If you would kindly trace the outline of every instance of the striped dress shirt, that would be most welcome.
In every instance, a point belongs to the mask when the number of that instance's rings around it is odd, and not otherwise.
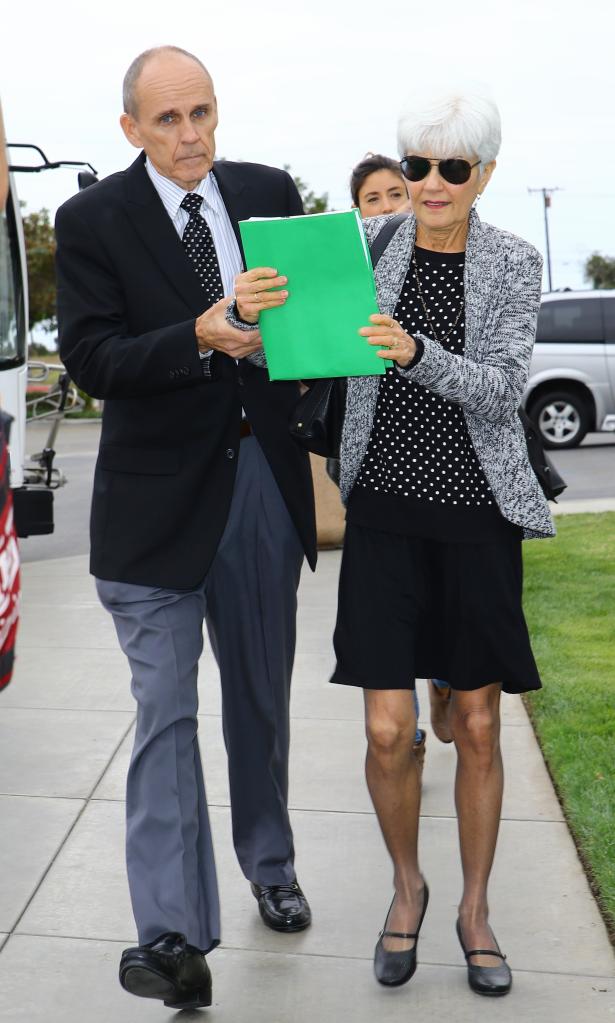
[[[232,224],[225,207],[214,175],[210,173],[190,191],[203,197],[200,214],[207,223],[211,231],[216,251],[225,296],[231,296],[234,292],[234,277],[243,271],[242,258]],[[146,162],[147,172],[178,234],[181,238],[189,218],[188,213],[180,205],[188,192],[169,179],[160,174],[147,157]]]

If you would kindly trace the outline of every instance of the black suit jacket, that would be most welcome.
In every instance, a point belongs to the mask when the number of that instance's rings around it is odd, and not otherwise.
[[[236,471],[242,405],[262,447],[296,527],[311,567],[316,561],[314,506],[309,459],[289,437],[288,418],[300,394],[296,382],[270,382],[265,370],[216,352],[211,358],[212,379],[204,378],[195,335],[195,320],[205,307],[201,287],[176,231],[147,174],[143,154],[126,171],[115,174],[71,198],[58,211],[56,221],[60,354],[73,380],[90,395],[104,400],[101,444],[95,472],[91,518],[91,572],[102,579],[181,589],[197,586],[207,572],[227,520]],[[237,221],[253,216],[280,216],[302,213],[300,196],[287,172],[254,164],[217,162],[213,171],[239,241]]]

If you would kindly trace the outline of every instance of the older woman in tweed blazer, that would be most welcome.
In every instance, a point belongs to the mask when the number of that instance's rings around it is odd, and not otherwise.
[[[531,468],[518,411],[527,379],[540,300],[543,261],[536,250],[518,237],[481,222],[474,207],[493,174],[500,143],[500,118],[492,99],[474,87],[415,99],[400,118],[397,141],[414,214],[399,227],[377,265],[376,280],[380,311],[359,332],[388,364],[384,376],[349,379],[341,454],[341,492],[347,507],[347,526],[340,576],[338,615],[334,639],[337,662],[332,681],[363,688],[368,742],[366,769],[368,786],[393,867],[394,896],[375,948],[374,965],[378,982],[390,986],[406,983],[416,970],[418,935],[430,895],[417,860],[420,782],[411,745],[417,724],[411,689],[415,677],[446,679],[452,689],[450,725],[458,759],[455,789],[463,881],[456,925],[472,989],[483,995],[505,995],[513,979],[489,924],[487,890],[497,839],[503,788],[499,709],[501,692],[519,693],[541,687],[522,610],[521,539],[551,536],[554,532],[549,508]],[[285,303],[285,291],[269,292],[275,271],[260,269],[237,292],[237,308],[244,321],[256,322],[258,311]],[[388,218],[366,220],[365,231],[371,242]]]
[[[375,950],[374,965],[378,982],[394,986],[408,982],[416,969],[418,936],[430,893],[418,864],[419,780],[411,749],[416,721],[408,680],[417,676],[445,678],[452,688],[450,724],[458,758],[455,790],[464,884],[455,927],[466,959],[470,986],[481,995],[504,995],[513,979],[488,922],[487,886],[496,846],[503,787],[499,708],[501,691],[517,693],[541,687],[522,611],[521,539],[550,536],[554,532],[549,508],[530,465],[518,410],[527,380],[541,293],[542,261],[536,249],[518,237],[481,222],[473,206],[491,179],[500,142],[499,112],[487,94],[462,90],[412,104],[399,121],[399,147],[414,212],[397,230],[376,267],[379,313],[360,332],[389,364],[384,377],[350,378],[341,453],[341,492],[347,506],[347,531],[342,561],[335,645],[337,664],[332,681],[364,688],[368,743],[366,778],[394,870],[394,896]],[[371,242],[388,217],[364,222]]]

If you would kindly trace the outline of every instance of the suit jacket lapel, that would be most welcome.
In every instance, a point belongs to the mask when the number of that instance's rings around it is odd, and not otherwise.
[[[236,165],[223,161],[215,161],[213,167],[213,173],[217,183],[226,209],[232,224],[240,250],[245,269],[245,256],[238,224],[240,220],[248,219],[251,214],[247,200],[248,198],[245,187],[245,182],[238,174]]]
[[[144,242],[151,256],[195,315],[200,314],[204,309],[203,293],[194,270],[183,247],[181,240],[156,191],[146,171],[144,157],[140,155],[126,173],[126,190],[128,214],[137,232]]]

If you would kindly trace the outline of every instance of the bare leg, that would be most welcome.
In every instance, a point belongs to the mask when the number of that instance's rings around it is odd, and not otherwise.
[[[415,933],[423,905],[423,879],[419,869],[417,848],[420,801],[420,779],[412,749],[416,728],[416,717],[411,690],[365,690],[366,727],[368,743],[366,762],[367,784],[385,842],[394,865],[394,884],[396,896],[387,921],[387,929],[407,933]],[[388,951],[404,951],[413,947],[414,941],[386,938],[383,947]]]
[[[452,737],[450,725],[451,698],[452,692],[450,687],[441,684],[437,686],[433,679],[427,679],[427,683],[430,705],[431,726],[437,738],[444,743],[452,743]]]
[[[492,684],[472,692],[454,691],[452,701],[451,728],[458,756],[455,790],[464,885],[463,894],[459,907],[459,917],[465,948],[498,949],[488,922],[487,887],[496,847],[502,803],[503,783],[503,768],[499,741],[500,731],[499,707],[501,688],[500,684]],[[487,956],[472,957],[473,965],[493,967],[497,961]]]

